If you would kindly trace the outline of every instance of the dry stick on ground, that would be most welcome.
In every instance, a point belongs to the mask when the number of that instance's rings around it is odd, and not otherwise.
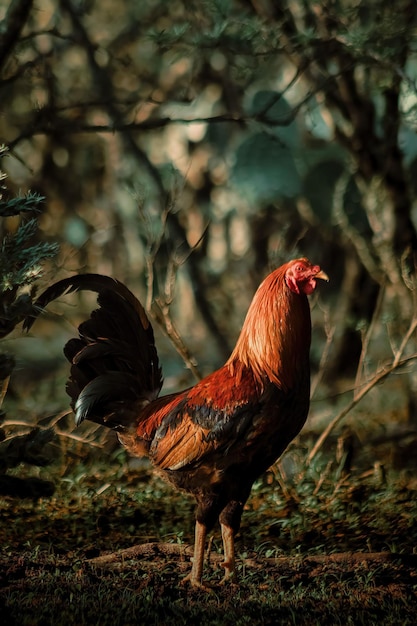
[[[270,558],[266,557],[256,558],[243,558],[241,562],[254,568],[264,567],[265,564],[281,566],[298,564],[302,561],[303,565],[313,564],[346,563],[358,564],[363,562],[377,564],[395,562],[400,562],[410,565],[417,565],[417,555],[411,554],[399,554],[390,552],[364,553],[335,553],[327,555],[298,556],[282,556]],[[159,568],[160,564],[157,557],[177,557],[181,558],[193,556],[193,547],[187,544],[180,544],[151,542],[130,547],[89,559],[87,563],[95,567],[107,568],[122,565],[127,561],[133,559],[139,559],[143,562],[149,560],[154,568]],[[211,553],[210,560],[214,563],[221,563],[224,558],[221,554]]]

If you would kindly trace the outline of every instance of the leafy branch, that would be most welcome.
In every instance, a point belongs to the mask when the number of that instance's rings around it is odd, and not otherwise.
[[[40,212],[40,204],[46,199],[37,193],[33,193],[29,191],[26,196],[18,196],[14,198],[10,198],[7,200],[3,200],[0,194],[0,217],[6,217],[18,215],[18,214],[28,212]]]
[[[40,277],[42,273],[42,264],[45,260],[55,257],[58,251],[58,244],[46,242],[39,242],[29,245],[36,235],[38,228],[37,220],[35,218],[25,222],[23,221],[15,233],[8,233],[4,238],[0,247],[0,291],[14,290],[19,287],[31,284],[34,280]]]
[[[57,254],[58,244],[37,241],[38,229],[37,218],[21,219],[20,224],[14,232],[4,227],[5,234],[0,242],[0,337],[6,337],[32,310],[32,295],[20,289],[33,284],[41,274],[43,262]],[[34,498],[53,495],[54,483],[36,478],[21,478],[7,474],[8,469],[13,468],[23,463],[39,466],[43,466],[52,462],[51,448],[54,436],[53,429],[32,428],[29,433],[7,436],[5,428],[5,413],[2,408],[15,362],[13,358],[6,354],[0,353],[0,417],[2,425],[0,429],[0,495],[7,495],[25,498]],[[2,199],[6,188],[3,183],[0,188],[0,218],[15,216],[28,213],[39,213],[44,197],[30,192],[26,196]],[[5,146],[0,146],[0,157],[6,155],[8,150]],[[0,171],[0,181],[4,181],[6,175]]]

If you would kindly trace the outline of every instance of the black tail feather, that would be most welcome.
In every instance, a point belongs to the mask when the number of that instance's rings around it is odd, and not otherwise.
[[[109,372],[98,376],[89,382],[81,391],[74,406],[77,426],[86,419],[97,422],[106,426],[119,430],[129,427],[135,420],[141,407],[148,401],[142,396],[142,402],[138,402],[137,385],[137,380],[132,376],[127,375],[123,372]]]
[[[122,283],[116,279],[103,275],[91,273],[77,275],[58,281],[46,289],[38,298],[34,304],[36,312],[27,317],[23,325],[24,330],[29,330],[38,316],[45,308],[49,303],[65,294],[73,293],[84,290],[92,291],[99,294],[108,291],[118,293],[121,298],[130,303],[131,307],[135,310],[141,321],[142,325],[146,328],[151,325],[142,306],[132,292]]]
[[[70,339],[64,347],[64,354],[71,364],[71,371],[67,386],[67,392],[71,398],[71,404],[76,412],[77,423],[87,419],[115,428],[128,426],[129,421],[133,421],[143,405],[157,397],[162,385],[162,374],[154,341],[153,329],[143,307],[131,291],[117,280],[98,274],[84,274],[62,280],[54,284],[41,294],[35,303],[37,313],[26,319],[24,328],[29,330],[40,312],[52,301],[63,295],[83,290],[97,291],[99,308],[93,311],[88,319],[79,325],[79,337]]]

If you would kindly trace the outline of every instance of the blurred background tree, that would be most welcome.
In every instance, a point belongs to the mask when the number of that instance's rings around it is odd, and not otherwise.
[[[327,324],[314,332],[313,362],[328,385],[354,380],[358,386],[372,363],[416,350],[412,331],[405,347],[401,343],[415,315],[417,124],[416,1],[399,0],[394,7],[388,0],[328,0],[318,2],[259,0],[140,0],[88,0],[0,0],[0,138],[11,150],[5,167],[16,190],[33,190],[48,198],[39,224],[44,235],[60,243],[60,252],[44,282],[80,271],[104,272],[125,281],[150,304],[156,298],[155,316],[162,321],[172,314],[204,373],[223,362],[229,354],[255,287],[268,270],[295,255],[307,255],[329,272],[332,284],[321,299]],[[404,377],[408,420],[414,415],[414,377],[412,371]]]

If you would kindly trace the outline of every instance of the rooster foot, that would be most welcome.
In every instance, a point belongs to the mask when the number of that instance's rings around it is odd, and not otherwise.
[[[189,573],[191,574],[189,574],[180,581],[180,585],[183,586],[190,585],[193,589],[205,591],[209,593],[212,593],[212,589],[200,580],[194,577],[192,572]]]
[[[220,564],[225,570],[225,572],[224,576],[220,582],[220,585],[226,585],[224,584],[234,583],[235,575],[234,565],[235,566],[234,560],[230,561],[225,561]]]

